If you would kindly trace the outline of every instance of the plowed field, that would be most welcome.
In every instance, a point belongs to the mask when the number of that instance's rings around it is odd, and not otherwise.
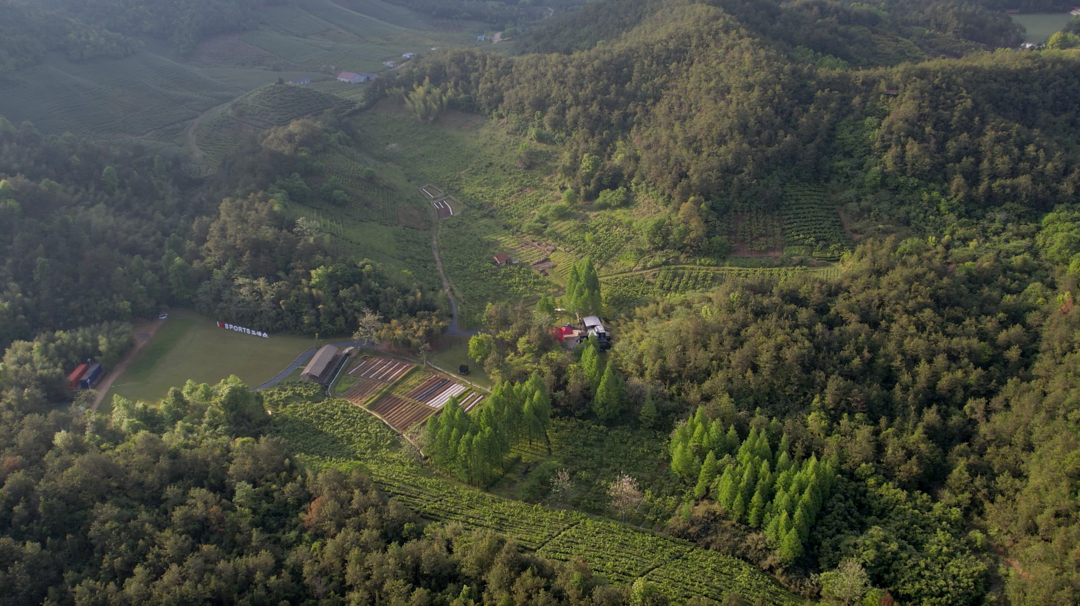
[[[350,370],[348,374],[357,378],[370,379],[386,383],[392,383],[406,374],[414,365],[407,362],[378,357],[366,357],[357,366]]]
[[[387,395],[371,406],[367,408],[378,415],[398,431],[405,432],[410,428],[424,421],[437,411],[433,408],[393,395]]]
[[[381,382],[369,379],[358,379],[356,383],[341,396],[357,405],[363,404],[363,402],[385,384]]]
[[[459,404],[465,412],[469,412],[483,401],[485,397],[485,395],[479,392],[473,392],[462,399]]]

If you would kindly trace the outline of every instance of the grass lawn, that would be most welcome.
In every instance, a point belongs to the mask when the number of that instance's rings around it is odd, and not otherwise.
[[[1040,43],[1045,43],[1051,35],[1062,30],[1072,18],[1072,14],[1064,13],[1058,14],[1033,14],[1011,15],[1012,19],[1024,27],[1026,31],[1024,38],[1025,42]]]
[[[216,383],[234,374],[251,386],[255,386],[273,377],[287,366],[301,353],[324,342],[305,337],[289,335],[272,335],[268,340],[217,328],[215,321],[187,310],[174,310],[155,336],[132,365],[114,384],[102,404],[103,410],[107,408],[114,393],[132,400],[156,401],[165,396],[170,387],[181,386],[189,379],[202,383]]]
[[[458,367],[462,364],[468,364],[470,371],[469,375],[461,377],[482,387],[491,388],[493,383],[484,370],[482,364],[477,364],[468,358],[468,343],[469,337],[461,336],[459,337],[444,337],[441,345],[438,350],[432,354],[430,362],[435,365],[457,376]]]

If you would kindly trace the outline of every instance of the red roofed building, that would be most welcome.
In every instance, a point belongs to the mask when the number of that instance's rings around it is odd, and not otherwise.
[[[89,369],[89,364],[84,363],[78,366],[69,376],[69,387],[76,388],[79,386],[79,382],[83,375]]]
[[[556,327],[552,332],[557,340],[566,347],[571,349],[579,344],[581,340],[581,331],[576,329],[570,325],[566,325],[564,326]]]
[[[506,253],[500,253],[493,256],[494,263],[500,266],[509,264],[511,259]]]

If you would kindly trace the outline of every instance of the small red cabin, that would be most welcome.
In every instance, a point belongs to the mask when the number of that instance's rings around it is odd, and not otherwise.
[[[69,387],[74,388],[79,388],[79,382],[83,375],[89,369],[89,364],[84,363],[78,366],[69,376]]]

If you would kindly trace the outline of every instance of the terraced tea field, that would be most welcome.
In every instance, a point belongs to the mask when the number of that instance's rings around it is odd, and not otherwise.
[[[763,278],[785,280],[804,275],[814,276],[824,280],[836,279],[843,269],[837,267],[810,268],[806,267],[769,267],[751,268],[729,267],[691,267],[675,266],[622,274],[602,276],[604,303],[615,309],[628,309],[639,304],[649,297],[659,297],[684,294],[711,290],[724,283],[735,281],[754,280]]]
[[[147,52],[143,52],[123,59],[96,61],[76,64],[58,56],[52,56],[43,65],[19,72],[18,76],[0,84],[0,114],[15,123],[30,121],[44,134],[62,134],[66,132],[92,138],[108,138],[122,136],[137,136],[194,118],[204,111],[237,96],[241,90],[204,76],[194,69]]]
[[[293,35],[303,37],[315,35],[332,29],[332,25],[294,6],[270,6],[260,12],[261,18],[267,23],[283,31]]]
[[[362,14],[326,0],[299,0],[298,5],[306,13],[325,22],[347,31],[361,39],[384,38],[404,33],[407,28],[383,21],[374,17]]]
[[[206,154],[206,164],[211,167],[217,167],[225,157],[234,150],[246,131],[254,129],[231,115],[229,106],[223,105],[208,112],[199,123],[194,132],[195,140],[200,151]]]
[[[283,125],[301,117],[323,111],[341,103],[340,99],[332,95],[314,90],[306,87],[274,84],[259,88],[237,99],[230,110],[231,114],[239,119],[261,125]]]
[[[844,230],[838,211],[834,205],[828,201],[823,187],[801,184],[790,184],[784,191],[781,218],[787,246],[804,247],[817,257],[828,259],[837,259],[842,251],[851,248],[852,240]]]
[[[691,595],[705,595],[718,601],[735,592],[744,600],[775,605],[804,603],[747,562],[698,548],[688,543],[601,518],[504,499],[427,472],[415,459],[407,456],[401,440],[375,418],[344,401],[332,399],[313,404],[299,400],[275,411],[271,431],[289,441],[301,461],[314,466],[364,467],[385,493],[396,498],[424,518],[448,523],[459,522],[468,529],[488,529],[512,538],[518,545],[559,561],[583,557],[594,572],[614,581],[630,582],[643,576],[657,583],[661,591],[681,603]]]

